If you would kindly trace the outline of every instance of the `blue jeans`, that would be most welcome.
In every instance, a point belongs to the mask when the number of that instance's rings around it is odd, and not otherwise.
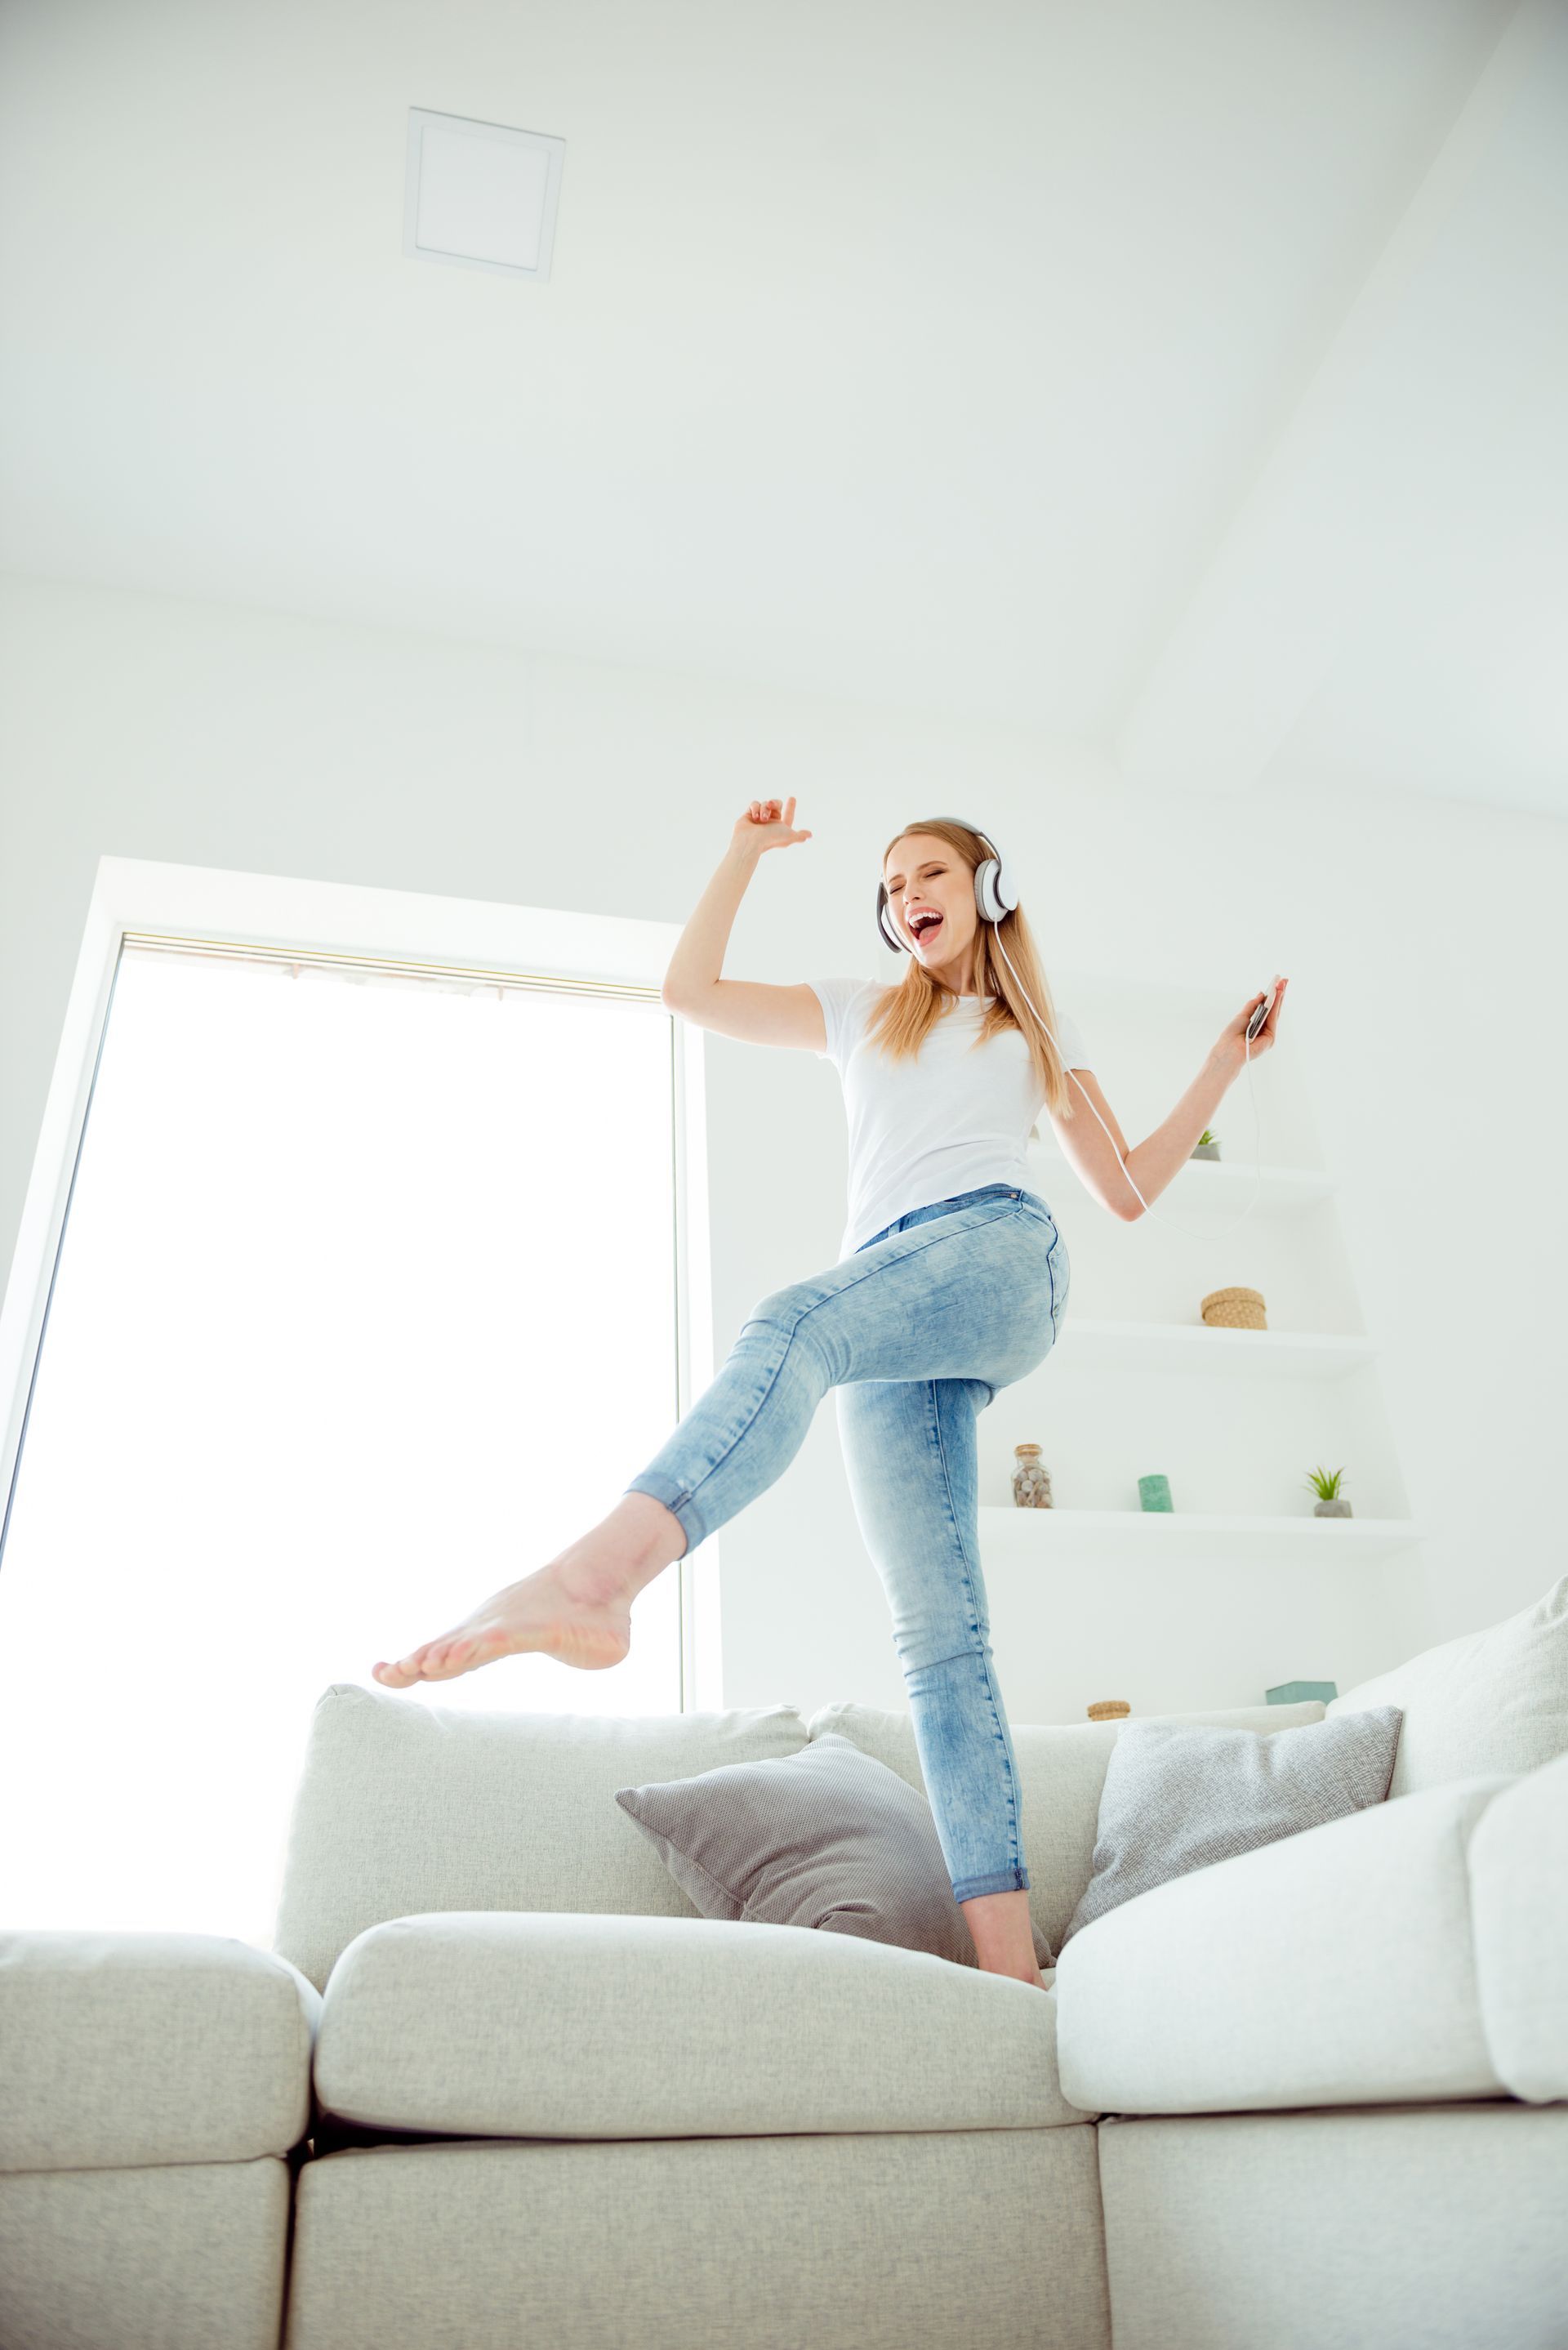
[[[997,1182],[909,1211],[837,1265],[765,1296],[744,1325],[722,1369],[628,1492],[648,1492],[670,1509],[685,1531],[688,1553],[775,1482],[799,1450],[821,1398],[834,1387],[852,1500],[863,1537],[887,1590],[925,1785],[956,1899],[1030,1887],[1022,1839],[1022,1790],[989,1640],[989,1614],[979,1554],[976,1419],[996,1392],[1042,1363],[1059,1331],[1071,1274],[1066,1252],[1046,1203],[1027,1191]]]

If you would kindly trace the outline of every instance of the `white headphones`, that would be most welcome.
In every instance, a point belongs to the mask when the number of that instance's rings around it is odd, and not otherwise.
[[[1004,914],[1016,909],[1019,896],[989,835],[968,820],[950,816],[935,820],[965,824],[993,853],[976,867],[973,875],[976,907],[981,917],[993,924],[993,940],[1022,995],[1058,1050],[1065,1072],[1077,1087],[1120,1157],[1120,1150],[1094,1102],[1073,1070],[1068,1069],[1060,1045],[1027,993],[1001,938],[1000,926]],[[894,928],[885,882],[878,882],[877,903],[877,930],[885,944],[893,951],[913,951]],[[1256,1102],[1252,1095],[1257,1180],[1253,1200],[1234,1221],[1238,1224],[1252,1210],[1261,1192],[1261,1159],[1257,1155],[1258,1126]],[[1123,1160],[1124,1171],[1146,1213],[1156,1214],[1142,1196]],[[1244,1036],[1250,1096],[1251,1091],[1249,1035]],[[1210,1238],[1189,1233],[1187,1237]]]
[[[1018,890],[1011,881],[989,836],[965,819],[948,817],[936,820],[965,824],[992,849],[992,856],[978,865],[974,872],[974,887],[977,910],[982,918],[998,925],[1005,912],[1012,910],[1018,903]],[[877,928],[885,944],[894,951],[907,952],[911,951],[893,928],[885,884],[878,882],[877,904]]]

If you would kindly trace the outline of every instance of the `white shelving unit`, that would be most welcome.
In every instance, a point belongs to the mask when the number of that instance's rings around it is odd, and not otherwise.
[[[1282,1047],[1253,1070],[1261,1170],[1255,1163],[1247,1079],[1239,1078],[1212,1118],[1225,1159],[1186,1161],[1147,1215],[1125,1225],[1088,1197],[1044,1119],[1026,1181],[1052,1205],[1070,1259],[1070,1297],[1056,1346],[1033,1373],[997,1392],[979,1421],[981,1547],[996,1648],[1013,1720],[1079,1720],[1091,1699],[1125,1696],[1137,1711],[1262,1703],[1266,1687],[1294,1679],[1335,1679],[1343,1690],[1410,1652],[1421,1540],[1382,1399],[1377,1338],[1368,1332],[1344,1241],[1335,1177],[1322,1165],[1301,1062]],[[1208,993],[1064,980],[1056,996],[1080,1017],[1123,1128],[1135,1141],[1160,1124],[1234,1004]],[[1235,1284],[1261,1290],[1272,1326],[1262,1332],[1209,1326],[1200,1318],[1202,1295]],[[1056,1506],[1021,1512],[1011,1501],[1014,1444],[1040,1441]],[[1345,1464],[1353,1518],[1317,1518],[1305,1469]],[[1137,1480],[1156,1470],[1170,1477],[1173,1511],[1144,1513]]]

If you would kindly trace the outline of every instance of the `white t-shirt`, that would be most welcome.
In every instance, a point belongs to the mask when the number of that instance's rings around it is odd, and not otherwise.
[[[954,997],[913,1057],[889,1061],[877,1044],[866,1042],[866,1024],[887,989],[874,982],[849,977],[808,982],[824,1007],[827,1057],[841,1076],[848,1127],[848,1215],[839,1261],[905,1212],[996,1181],[1032,1190],[1025,1145],[1045,1100],[1023,1034],[1012,1027],[975,1045],[991,998]],[[1060,1007],[1054,1025],[1066,1066],[1088,1068],[1086,1047],[1075,1020]]]

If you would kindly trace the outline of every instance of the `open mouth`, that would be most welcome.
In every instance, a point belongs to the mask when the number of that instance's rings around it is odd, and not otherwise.
[[[940,914],[922,909],[909,920],[909,928],[917,941],[929,941],[941,926],[943,918]]]

